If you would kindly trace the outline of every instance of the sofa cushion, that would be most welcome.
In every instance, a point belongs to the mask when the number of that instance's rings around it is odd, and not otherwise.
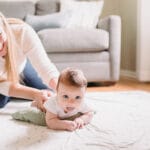
[[[43,29],[52,28],[56,28],[65,27],[66,25],[69,21],[71,17],[71,15],[69,13],[65,12],[58,12],[54,13],[40,16],[38,15],[30,15],[30,14],[26,16],[25,20],[28,24],[32,26],[35,31],[37,32]]]
[[[60,4],[59,0],[41,0],[37,2],[36,5],[36,15],[43,15],[52,13],[57,12],[60,10]]]
[[[67,52],[61,53],[47,53],[49,57],[52,61],[52,62],[57,63],[55,62],[60,63],[65,62],[65,63],[69,62],[67,63],[75,63],[79,62],[77,63],[81,62],[79,63],[95,62],[101,62],[105,63],[110,61],[110,54],[108,50],[104,51],[98,52],[82,52],[66,53]]]
[[[72,16],[69,23],[67,25],[68,28],[83,27],[96,28],[100,16],[102,11],[104,1],[102,0],[85,1],[81,1],[67,0],[61,0],[61,10],[62,12],[66,11],[70,11],[72,14]]]
[[[77,28],[73,29],[67,28],[68,29],[62,28],[60,29],[49,29],[41,30],[38,34],[47,52],[77,52],[98,51],[108,49],[109,43],[109,34],[107,31],[99,29],[95,29]]]
[[[35,6],[34,2],[30,1],[11,1],[11,4],[10,1],[0,1],[0,11],[7,17],[12,17],[17,18],[24,19],[27,14],[34,14],[35,12]]]

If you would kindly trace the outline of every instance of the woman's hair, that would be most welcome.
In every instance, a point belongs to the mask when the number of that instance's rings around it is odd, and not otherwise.
[[[17,63],[17,49],[18,49],[15,37],[10,25],[11,24],[20,24],[22,22],[23,24],[23,21],[19,20],[20,19],[9,18],[5,18],[3,14],[0,11],[0,25],[6,34],[7,38],[7,53],[5,57],[6,61],[5,66],[5,71],[7,74],[7,79],[4,79],[6,80],[14,82],[18,82],[19,80],[18,68]],[[2,80],[0,76],[0,81],[3,81],[4,80],[3,78]]]
[[[57,89],[58,91],[59,83],[62,83],[69,86],[82,87],[86,87],[87,85],[87,81],[82,71],[78,69],[72,68],[67,68],[65,69],[61,72],[58,80]]]

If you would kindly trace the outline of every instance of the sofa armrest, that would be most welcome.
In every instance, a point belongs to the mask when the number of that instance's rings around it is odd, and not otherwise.
[[[98,28],[100,28],[108,31],[109,33],[109,44],[110,60],[110,74],[112,81],[116,81],[119,80],[120,74],[120,61],[121,45],[121,18],[119,16],[115,15],[110,15],[112,16],[109,16],[105,18],[100,20],[98,24]]]

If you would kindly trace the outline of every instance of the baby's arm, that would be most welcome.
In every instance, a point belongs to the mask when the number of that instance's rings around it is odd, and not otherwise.
[[[65,130],[74,131],[76,128],[76,123],[74,121],[64,120],[60,120],[57,116],[57,115],[50,112],[46,111],[46,123],[48,127],[48,128],[58,130]]]
[[[77,128],[81,128],[85,125],[87,124],[92,120],[93,116],[93,111],[88,111],[90,112],[87,112],[82,115],[74,120],[76,122],[77,126]]]

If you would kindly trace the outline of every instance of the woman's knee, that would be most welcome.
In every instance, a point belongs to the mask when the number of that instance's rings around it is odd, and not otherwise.
[[[9,101],[9,97],[5,96],[0,94],[0,108],[3,108]]]
[[[48,88],[42,81],[42,80],[38,75],[36,71],[33,67],[29,61],[29,59],[26,64],[25,68],[23,72],[23,81],[25,84],[27,86],[39,89],[48,89]]]

